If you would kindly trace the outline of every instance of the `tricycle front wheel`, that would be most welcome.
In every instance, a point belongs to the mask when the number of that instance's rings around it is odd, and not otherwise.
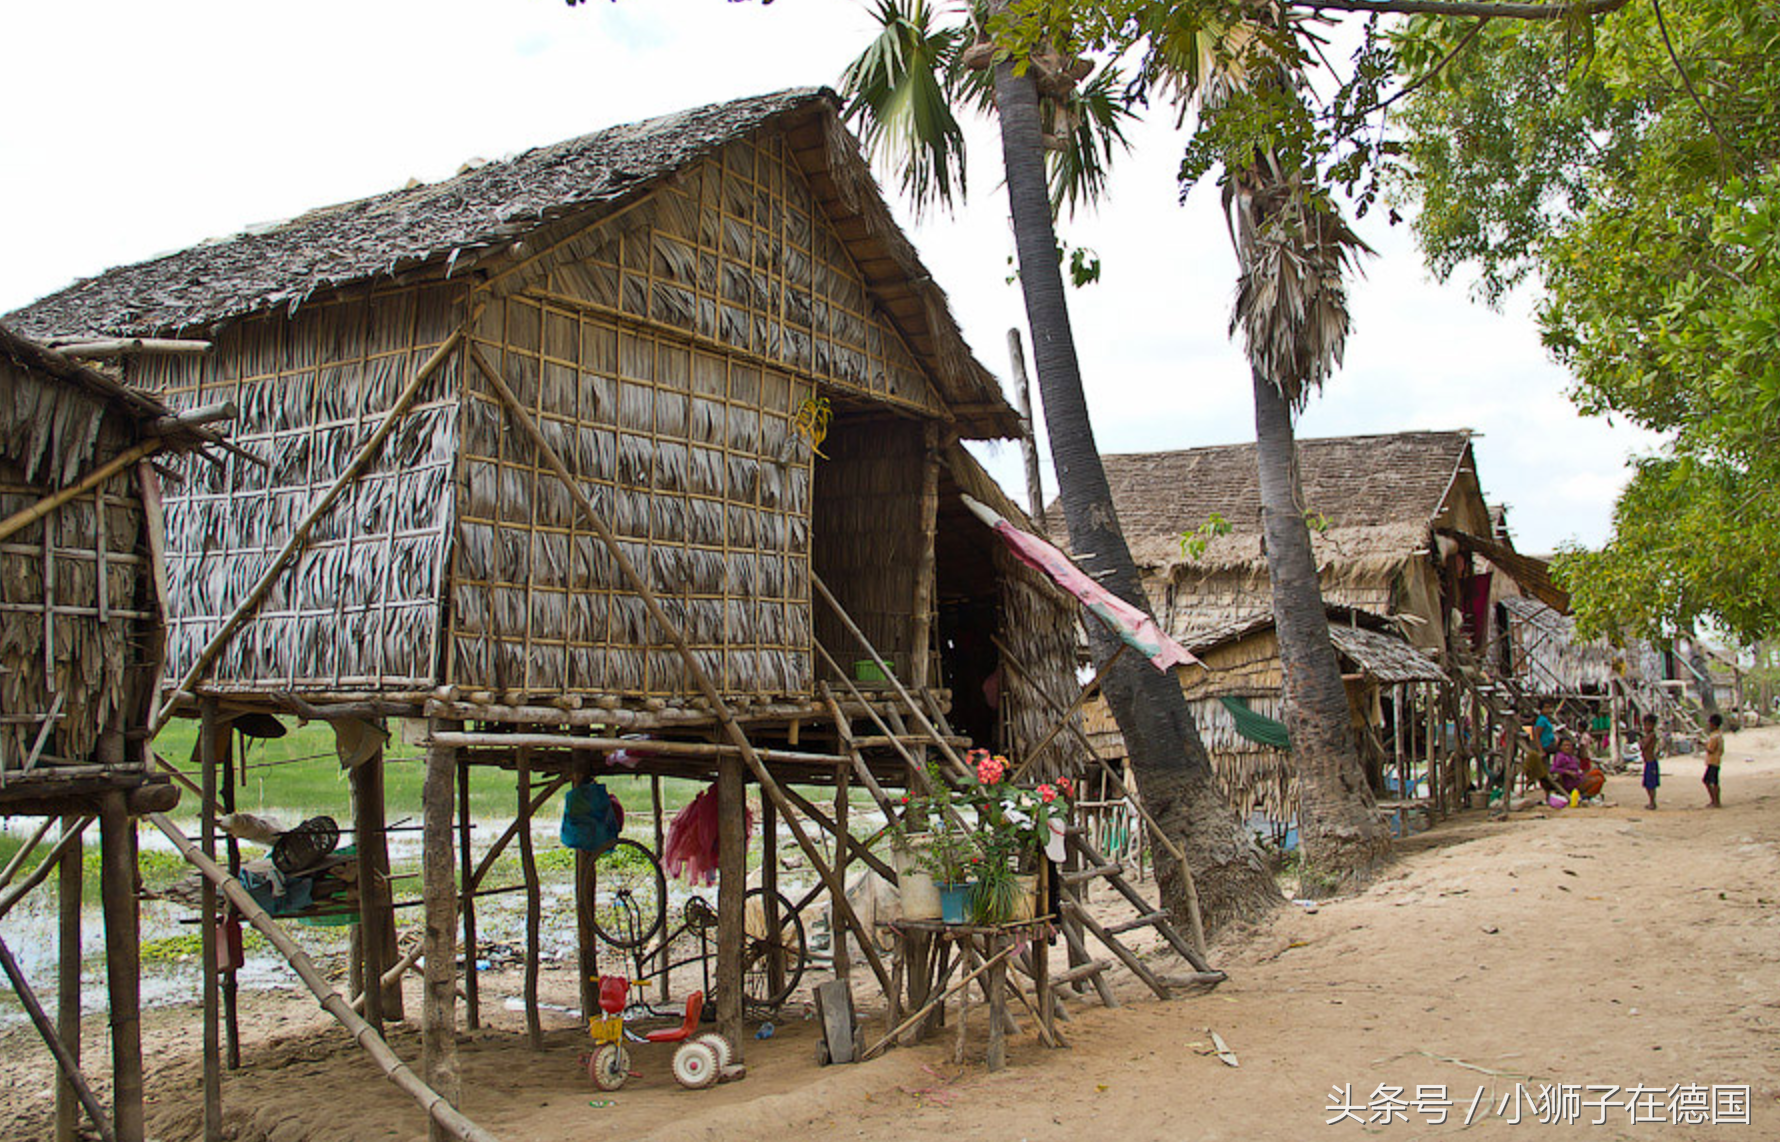
[[[620,1046],[609,1044],[600,1047],[593,1053],[588,1064],[589,1076],[597,1087],[604,1091],[617,1091],[623,1086],[629,1076],[629,1060],[627,1052]]]

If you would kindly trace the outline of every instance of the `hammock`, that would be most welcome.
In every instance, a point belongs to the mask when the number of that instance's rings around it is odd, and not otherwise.
[[[1222,696],[1218,699],[1233,717],[1236,730],[1240,736],[1258,744],[1288,751],[1291,747],[1286,726],[1282,723],[1252,710],[1243,698]]]

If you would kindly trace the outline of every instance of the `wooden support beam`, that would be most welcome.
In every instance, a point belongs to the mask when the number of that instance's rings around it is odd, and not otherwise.
[[[72,830],[65,829],[54,846],[49,851],[43,859],[23,881],[0,899],[0,920],[4,917],[57,867],[57,862],[63,854],[71,850],[79,851],[80,838],[85,828],[95,819],[91,816],[83,816]]]
[[[401,1020],[401,987],[371,986],[373,981],[380,981],[396,957],[392,890],[390,886],[384,794],[384,757],[381,748],[348,772],[352,788],[356,845],[359,867],[360,925],[363,937],[363,975],[366,986],[365,1020],[382,1035],[384,1018]]]
[[[914,596],[912,602],[913,630],[910,670],[910,678],[916,689],[925,689],[930,683],[930,668],[936,583],[936,539],[938,504],[938,476],[940,464],[939,423],[928,419],[923,424],[923,453],[922,486],[919,508],[922,540],[916,560]]]
[[[221,1142],[223,1135],[221,1095],[221,1024],[219,974],[217,950],[217,894],[215,884],[206,878],[200,881],[200,905],[202,1032],[202,1129],[204,1142]],[[219,760],[218,737],[229,732],[218,716],[218,700],[207,696],[201,702],[199,749],[203,795],[200,810],[200,845],[205,856],[213,860],[216,855],[216,792]]]
[[[541,935],[541,886],[533,849],[529,751],[520,750],[517,756],[516,774],[517,824],[526,899],[526,933],[523,992],[528,1045],[534,1050],[543,1050],[543,1034],[539,1005],[539,962]]]
[[[78,1059],[67,1046],[45,1011],[4,940],[0,938],[0,965],[32,1022],[57,1062],[60,1080],[69,1083],[105,1142],[114,1142],[116,1137],[111,1123],[79,1068]]]
[[[677,741],[640,741],[601,737],[581,737],[563,734],[441,731],[433,739],[455,748],[555,750],[584,750],[592,752],[612,752],[620,749],[666,756],[717,759],[740,756],[740,750],[733,746],[716,743]],[[848,759],[837,755],[772,749],[755,749],[755,753],[761,760],[831,767],[847,763]]]
[[[743,1006],[742,999],[743,953],[746,940],[744,906],[746,878],[745,788],[741,761],[733,757],[720,760],[717,788],[719,842],[718,943],[715,988],[717,995],[717,1029],[736,1046],[737,1060],[741,1062]]]
[[[105,916],[105,938],[113,1064],[113,1118],[118,1142],[145,1142],[142,1057],[140,1027],[140,952],[135,821],[129,814],[126,797],[122,792],[111,792],[101,802],[101,894]]]
[[[431,1121],[449,1136],[467,1142],[498,1142],[496,1137],[461,1115],[442,1094],[419,1079],[329,983],[301,947],[258,905],[234,877],[205,857],[165,814],[155,813],[148,818],[202,874],[217,884],[231,905],[285,957],[300,979],[325,1009],[354,1037],[393,1084],[416,1099]],[[450,813],[446,812],[441,829],[448,844],[450,836]],[[447,944],[456,923],[452,917],[443,926]],[[446,969],[448,977],[454,968],[447,958]],[[449,874],[449,858],[444,865]]]
[[[422,1073],[425,1086],[454,1108],[461,1102],[461,1085],[456,1046],[456,946],[457,896],[453,866],[453,816],[457,755],[451,747],[435,744],[428,749],[423,790],[423,868],[425,980],[422,1003]],[[429,1139],[439,1142],[447,1132],[436,1115],[429,1119]]]
[[[79,1065],[81,1032],[82,907],[84,887],[82,849],[74,846],[65,852],[59,861],[58,886],[59,923],[58,959],[57,1032],[75,1066]],[[56,1087],[56,1113],[55,1142],[75,1142],[80,1110],[85,1103],[74,1084],[59,1071]],[[77,819],[71,815],[60,818],[64,833],[75,829]]]
[[[163,447],[164,441],[159,438],[149,438],[138,443],[105,463],[78,481],[12,514],[0,522],[0,540],[7,538],[30,524],[46,517],[65,504],[92,491],[111,478]]]
[[[473,855],[471,845],[472,825],[470,807],[469,766],[459,762],[454,766],[457,790],[458,848],[457,854],[464,884],[459,895],[463,930],[465,1025],[467,1030],[474,1031],[480,1028],[479,974],[477,970],[478,942],[475,905],[476,894],[466,885],[473,872]]]

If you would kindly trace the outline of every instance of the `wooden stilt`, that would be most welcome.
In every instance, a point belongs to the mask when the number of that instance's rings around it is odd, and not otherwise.
[[[848,821],[850,807],[848,773],[847,769],[837,766],[835,797],[835,825],[837,873],[842,884],[846,885],[848,867],[853,847]],[[850,953],[847,943],[847,932],[839,908],[831,908],[830,930],[832,934],[833,950],[832,966],[835,978],[845,980],[850,976]]]
[[[461,896],[463,935],[465,1018],[466,1029],[473,1031],[480,1028],[479,973],[477,969],[478,947],[474,894],[468,889],[468,882],[473,874],[473,856],[471,845],[470,771],[469,765],[459,764],[456,768],[458,836],[458,852],[464,889]]]
[[[231,967],[221,975],[223,1060],[226,1069],[233,1071],[241,1068],[238,990],[238,969]],[[234,761],[236,733],[231,728],[218,738],[220,754],[218,760],[221,806],[224,812],[233,813],[236,809],[238,785]],[[229,874],[238,878],[241,870],[241,856],[239,840],[231,833],[225,835],[224,843]],[[239,751],[242,762],[246,760],[245,738]]]
[[[986,1069],[992,1073],[1006,1067],[1006,1024],[1010,1017],[1007,1008],[1007,968],[1006,951],[1012,951],[1011,943],[1009,948],[992,960],[987,976],[987,988],[989,995],[989,1025]]]
[[[526,935],[523,991],[528,1045],[534,1050],[543,1050],[543,1036],[539,1006],[539,947],[541,936],[541,888],[534,852],[530,798],[530,751],[523,749],[516,751],[517,803],[520,827],[518,835],[526,899]]]
[[[583,1014],[587,1015],[600,1011],[597,979],[599,972],[599,938],[593,923],[597,887],[595,862],[592,854],[577,850],[575,854],[575,903],[577,930],[577,958],[579,977],[580,1006]],[[578,785],[592,778],[591,762],[582,761],[576,770],[575,780]]]
[[[384,756],[380,749],[351,770],[355,820],[355,838],[359,862],[359,911],[363,942],[363,974],[366,985],[365,1019],[382,1035],[385,1018],[399,1020],[403,1017],[400,985],[390,988],[368,985],[382,979],[397,957],[392,894],[388,879],[389,871],[384,796]]]
[[[650,782],[654,848],[653,852],[659,860],[665,850],[665,829],[661,779],[659,775],[651,775]],[[671,960],[671,944],[664,942],[658,951],[656,964],[658,1001],[664,1004],[669,1003],[671,992],[670,970]]]
[[[101,804],[101,893],[105,915],[106,956],[113,1060],[114,1125],[118,1142],[143,1142],[145,1135],[139,999],[140,961],[135,823],[128,812],[125,796],[120,791],[106,794]]]
[[[78,1068],[80,1053],[81,1006],[83,869],[82,849],[74,847],[63,853],[58,871],[58,901],[59,909],[58,960],[57,1032],[74,1065]],[[76,1142],[76,1133],[82,1101],[73,1083],[59,1072],[56,1087],[56,1113],[55,1142]],[[65,816],[61,820],[62,833],[67,836],[76,825],[76,817]]]
[[[217,892],[214,884],[207,879],[201,881],[200,910],[202,1001],[202,1053],[203,1135],[205,1142],[222,1142],[220,997],[217,946]],[[199,747],[203,795],[200,806],[200,844],[206,858],[216,859],[216,797],[219,757],[218,738],[230,731],[220,722],[218,699],[208,695],[200,701]]]
[[[452,748],[433,744],[428,748],[423,796],[423,869],[425,978],[422,1009],[423,1082],[454,1107],[462,1103],[456,1039],[456,947],[457,895],[453,865],[453,816],[457,755]],[[436,1142],[447,1136],[435,1118],[429,1119],[429,1139]]]
[[[764,933],[767,937],[767,964],[768,982],[771,994],[776,995],[783,990],[785,982],[785,963],[780,941],[774,937],[780,930],[781,919],[778,892],[778,855],[777,848],[778,816],[776,808],[770,799],[763,799],[761,816],[762,840],[761,868],[763,893]]]
[[[59,1079],[69,1083],[78,1100],[108,1142],[116,1138],[111,1124],[79,1069],[77,1061],[59,1035],[5,942],[0,939],[0,967],[32,1022],[57,1062]]]
[[[719,836],[718,946],[715,989],[717,993],[717,1029],[736,1045],[739,1062],[742,1045],[743,1012],[742,991],[744,942],[746,938],[743,894],[746,890],[746,836],[744,828],[745,792],[741,762],[726,757],[719,762],[717,785]]]

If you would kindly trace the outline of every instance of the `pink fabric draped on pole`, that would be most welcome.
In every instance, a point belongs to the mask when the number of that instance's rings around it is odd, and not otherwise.
[[[662,863],[668,875],[696,885],[710,885],[716,882],[719,863],[719,825],[718,798],[714,787],[707,787],[674,817],[666,833]],[[753,830],[752,811],[746,811],[744,818],[744,837],[751,837]]]

